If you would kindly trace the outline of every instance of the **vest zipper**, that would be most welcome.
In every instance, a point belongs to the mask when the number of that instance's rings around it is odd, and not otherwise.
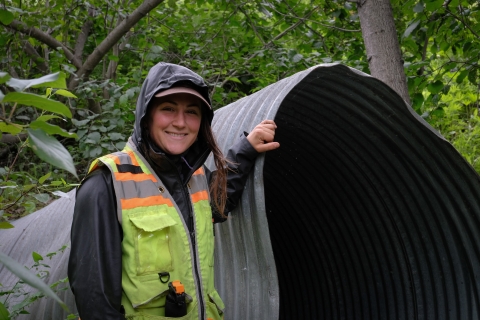
[[[198,268],[198,261],[197,254],[196,239],[195,230],[196,232],[194,217],[193,213],[194,213],[190,195],[188,188],[184,185],[184,195],[188,197],[187,201],[190,211],[189,215],[190,229],[189,231],[192,245],[194,260],[194,268],[195,276],[199,294],[198,295],[198,299],[200,307],[201,312],[200,319],[204,320],[204,311],[206,310],[204,305],[205,303],[203,300],[203,289],[201,284],[200,275]]]

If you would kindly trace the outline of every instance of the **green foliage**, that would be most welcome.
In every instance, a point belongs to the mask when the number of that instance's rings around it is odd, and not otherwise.
[[[20,278],[12,287],[6,288],[0,285],[0,319],[10,320],[21,314],[30,314],[27,310],[29,305],[44,297],[50,297],[59,303],[63,309],[68,310],[67,306],[59,299],[56,293],[68,289],[68,278],[62,279],[54,283],[49,286],[45,284],[43,280],[48,276],[50,266],[46,264],[44,257],[36,252],[32,252],[32,258],[34,263],[29,269],[23,266],[4,254],[0,252],[0,263],[4,264],[6,268]],[[67,246],[64,246],[56,251],[45,255],[50,259],[58,253],[63,253]],[[34,293],[26,289],[26,285],[40,290]]]
[[[478,172],[480,172],[480,148],[477,147],[480,145],[480,125],[478,93],[478,89],[472,85],[467,83],[454,84],[450,87],[448,95],[442,95],[435,104],[435,107],[424,111],[424,117],[444,136],[450,141],[453,145],[474,168]],[[429,97],[425,100],[434,100]]]
[[[60,88],[66,88],[65,77],[60,73],[52,74],[35,79],[27,80],[13,78],[3,71],[0,75],[0,84],[3,83],[7,89],[19,90],[10,92],[0,98],[0,104],[2,112],[0,116],[0,131],[17,138],[20,143],[15,157],[8,167],[0,167],[0,228],[8,228],[12,227],[5,219],[32,212],[51,201],[51,197],[48,192],[58,191],[60,187],[66,187],[67,183],[63,179],[61,184],[56,183],[59,179],[51,179],[50,184],[46,183],[47,178],[50,178],[52,169],[47,164],[66,170],[76,176],[76,170],[71,156],[63,145],[51,135],[55,134],[67,138],[77,138],[76,134],[68,132],[60,126],[64,117],[71,117],[71,111],[63,103],[50,99],[54,96],[73,96],[69,91]],[[45,94],[29,93],[22,91],[29,89],[34,90],[45,90]],[[44,163],[32,161],[32,150]],[[21,170],[26,166],[30,165],[31,169]],[[18,159],[20,163],[15,166]],[[36,178],[38,173],[41,178]],[[30,147],[30,151],[25,147]]]

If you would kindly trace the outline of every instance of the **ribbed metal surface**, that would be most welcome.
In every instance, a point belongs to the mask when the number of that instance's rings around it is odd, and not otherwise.
[[[8,255],[24,266],[30,268],[34,263],[31,252],[36,252],[44,257],[43,263],[50,267],[40,267],[39,270],[45,270],[49,272],[48,276],[43,279],[47,284],[51,284],[67,277],[67,267],[70,249],[70,229],[72,221],[75,198],[75,189],[68,193],[69,198],[64,197],[53,202],[48,206],[12,223],[15,227],[11,229],[0,230],[0,251]],[[61,320],[66,319],[68,313],[57,303],[51,299],[43,298],[35,302],[27,308],[30,314],[19,315],[16,319],[24,319]],[[18,282],[18,278],[0,263],[0,282],[3,290],[12,288]],[[57,295],[66,303],[72,313],[76,313],[76,310],[73,293],[68,289],[63,291],[58,291]],[[24,296],[15,297],[10,295],[1,297],[9,299],[10,307],[25,300]],[[20,286],[24,292],[37,292],[38,290],[32,288],[27,285]],[[65,245],[69,246],[63,253],[58,250]],[[51,259],[46,254],[57,252]],[[69,284],[60,284],[58,289],[64,288]],[[37,273],[36,269],[30,271]]]
[[[340,65],[333,65],[309,69],[217,111],[213,126],[224,149],[234,141],[243,130],[248,131],[264,118],[274,118],[278,126],[276,139],[282,147],[260,158],[243,196],[242,206],[233,212],[229,221],[217,227],[217,255],[216,282],[227,306],[227,319],[476,319],[479,315],[479,284],[480,184],[478,176],[453,147],[410,110],[394,92],[380,81]]]

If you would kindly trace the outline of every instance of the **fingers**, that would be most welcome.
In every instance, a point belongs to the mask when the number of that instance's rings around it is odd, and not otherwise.
[[[272,143],[268,143],[262,144],[257,146],[256,151],[260,153],[269,151],[274,150],[280,147],[280,144],[277,142],[270,142]]]
[[[259,124],[257,125],[247,137],[248,140],[257,152],[264,152],[276,149],[281,145],[277,142],[273,142],[275,134],[275,130],[277,127],[273,120],[264,120]]]

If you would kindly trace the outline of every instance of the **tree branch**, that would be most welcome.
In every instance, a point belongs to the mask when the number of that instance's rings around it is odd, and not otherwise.
[[[0,143],[9,144],[13,144],[26,140],[26,138],[29,136],[25,133],[21,133],[17,135],[7,134],[3,134],[1,138],[0,139]]]
[[[77,38],[77,39],[74,50],[74,56],[80,61],[82,61],[83,52],[85,45],[87,39],[93,26],[93,23],[89,18],[83,25],[81,30]],[[90,18],[93,14],[93,10],[91,7],[88,10],[88,14]]]
[[[294,24],[279,34],[274,38],[264,45],[262,48],[267,48],[274,43],[274,41],[278,40],[284,36],[289,32],[297,27],[301,24],[305,22],[311,15],[320,9],[320,6],[317,6],[309,12],[302,18],[299,18],[299,21]],[[226,76],[224,81],[220,84],[222,88],[228,80],[228,78],[230,78],[236,75],[238,71],[238,69],[236,69]],[[248,62],[258,55],[258,50],[257,52],[250,56],[244,63],[244,64]]]
[[[459,21],[468,29],[478,38],[480,39],[480,35],[476,33],[476,31],[471,28],[469,24],[467,24],[467,23],[463,18],[456,15],[450,10],[447,8],[446,7],[446,11],[450,14],[456,19]]]
[[[23,47],[26,53],[30,55],[37,66],[42,72],[46,74],[49,73],[49,69],[45,61],[36,50],[30,43],[28,40],[24,40],[23,42],[22,40]]]
[[[237,8],[242,12],[247,19],[254,32],[257,37],[262,43],[264,46],[265,44],[265,42],[263,38],[257,31],[257,30],[253,22],[250,18],[249,16],[243,8],[242,6],[238,6]]]
[[[81,68],[81,63],[65,45],[49,35],[38,29],[34,27],[29,27],[24,23],[15,19],[13,22],[8,25],[1,24],[6,27],[34,38],[50,47],[55,50],[58,50],[58,47],[62,49],[67,59],[72,62],[73,65],[78,68]]]
[[[141,19],[157,6],[165,0],[146,0],[133,12],[128,16],[111,32],[107,36],[95,49],[88,57],[82,67],[77,72],[77,76],[70,81],[69,85],[69,89],[72,90],[77,86],[80,78],[84,77],[88,77],[93,70],[113,46]]]

